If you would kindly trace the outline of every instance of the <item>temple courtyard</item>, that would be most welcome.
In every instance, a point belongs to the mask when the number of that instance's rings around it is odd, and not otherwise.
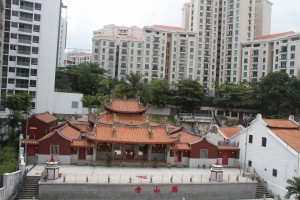
[[[130,183],[137,184],[147,184],[155,183],[153,184],[184,183],[190,184],[193,183],[212,183],[216,181],[210,181],[211,170],[207,168],[206,169],[200,168],[156,168],[118,167],[90,166],[61,165],[59,169],[60,178],[53,180],[47,180],[48,183],[94,183],[105,184],[109,183],[114,184],[126,184]],[[222,182],[255,182],[248,176],[243,176],[243,172],[239,169],[235,168],[224,168]],[[39,164],[34,167],[28,174],[28,176],[41,176],[44,169],[45,165]],[[30,168],[30,165],[26,168]]]

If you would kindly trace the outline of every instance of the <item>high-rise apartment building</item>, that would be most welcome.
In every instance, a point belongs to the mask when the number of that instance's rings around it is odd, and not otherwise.
[[[92,59],[94,63],[99,63],[102,68],[106,69],[109,77],[115,77],[120,79],[124,79],[126,74],[134,73],[138,73],[142,74],[145,81],[148,81],[154,79],[166,79],[171,83],[181,79],[195,79],[200,78],[197,74],[194,61],[196,57],[197,43],[197,38],[195,32],[185,30],[184,28],[158,25],[147,26],[142,29],[135,27],[129,27],[109,25],[98,31],[94,31],[93,46],[93,55]]]
[[[212,88],[214,80],[219,80],[221,83],[226,82],[239,82],[240,78],[241,42],[251,41],[256,37],[270,33],[271,17],[271,9],[272,3],[267,0],[191,0],[189,5],[185,4],[183,10],[183,17],[189,18],[181,20],[185,23],[182,25],[192,31],[196,31],[199,35],[199,42],[198,57],[202,58],[197,60],[202,67],[203,76],[203,85],[207,84],[207,88]]]
[[[282,33],[263,36],[257,38],[251,42],[247,42],[242,44],[242,65],[241,69],[242,73],[242,81],[259,81],[259,79],[267,75],[268,73],[281,71],[285,72],[291,76],[294,76],[300,79],[300,57],[296,55],[300,55],[300,33],[288,32]]]
[[[62,4],[61,13],[60,25],[59,36],[59,41],[58,52],[57,67],[65,67],[65,51],[66,47],[67,33],[67,24],[68,26],[67,19],[67,6],[63,5]]]
[[[6,98],[7,95],[19,92],[28,92],[34,97],[32,106],[34,112],[53,112],[55,72],[57,59],[58,41],[61,7],[61,0],[6,0],[5,13],[5,19],[3,49],[3,61],[1,65],[1,99]],[[2,108],[2,114],[5,114],[4,109]]]
[[[0,0],[0,67],[2,62],[3,48],[4,32],[4,26],[5,12],[4,14],[5,6],[5,0]]]

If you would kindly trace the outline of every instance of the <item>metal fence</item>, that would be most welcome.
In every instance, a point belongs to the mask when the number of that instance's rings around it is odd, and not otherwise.
[[[58,179],[52,181],[54,182],[77,183],[97,183],[102,184],[107,183],[118,184],[137,183],[135,184],[146,183],[166,184],[169,183],[208,183],[214,181],[211,178],[210,174],[137,174],[79,174],[72,174],[66,173],[61,175],[62,176]],[[240,174],[223,174],[222,180],[221,178],[219,182],[251,182],[256,181],[248,176],[243,176]],[[52,180],[47,180],[50,181]]]

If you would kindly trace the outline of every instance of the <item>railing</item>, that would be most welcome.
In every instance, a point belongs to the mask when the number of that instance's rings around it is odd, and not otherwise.
[[[35,163],[30,169],[26,169],[26,171],[25,171],[23,176],[19,183],[17,188],[16,193],[15,193],[8,198],[8,200],[14,200],[18,199],[19,195],[20,195],[23,184],[29,171],[31,171],[37,164]]]
[[[146,184],[148,183],[159,184],[178,183],[176,184],[182,183],[186,184],[191,183],[195,184],[196,183],[208,183],[213,181],[209,173],[205,174],[78,174],[64,173],[59,179],[53,180],[47,180],[47,182],[58,183],[91,183],[104,184],[111,183],[118,184],[137,183],[135,184],[142,183]],[[257,180],[246,176],[244,177],[239,174],[223,174],[223,179],[222,177],[221,182],[232,182],[230,183],[239,182],[253,182]]]
[[[31,40],[19,39],[18,38],[18,42],[21,43],[31,44]]]
[[[239,145],[239,143],[237,142],[230,142],[222,141],[218,141],[218,145],[223,146],[238,147]]]

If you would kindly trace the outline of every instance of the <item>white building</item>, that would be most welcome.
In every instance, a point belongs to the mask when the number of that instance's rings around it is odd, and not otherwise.
[[[287,32],[275,34],[262,36],[257,38],[253,41],[242,44],[242,81],[259,81],[259,79],[267,75],[268,73],[281,71],[285,72],[291,76],[296,76],[299,80],[300,76],[300,33]]]
[[[205,136],[206,139],[215,145],[226,144],[234,143],[237,144],[236,139],[235,141],[231,141],[232,138],[239,133],[244,129],[244,127],[240,125],[235,127],[219,127],[218,125],[214,125],[210,130]]]
[[[67,64],[70,65],[78,65],[82,63],[89,62],[91,62],[92,54],[90,53],[81,53],[77,54],[69,56],[69,58]]]
[[[67,17],[67,6],[63,5],[62,4],[61,15],[60,23],[59,38],[58,56],[57,65],[57,67],[65,67],[65,53],[67,37],[67,24],[68,26]]]
[[[83,94],[75,93],[71,93],[55,92],[54,95],[54,108],[53,112],[54,114],[65,115],[70,115],[74,114],[81,115],[83,114],[83,104],[82,102]]]
[[[199,35],[198,61],[197,66],[201,66],[201,77],[203,80],[203,84],[209,88],[213,88],[213,84],[215,80],[219,80],[222,83],[227,82],[240,82],[241,42],[251,41],[256,37],[270,33],[272,3],[267,0],[242,0],[210,0],[206,1],[202,0],[191,0],[189,4],[185,4],[183,10],[183,27],[187,27],[192,31],[196,31]]]
[[[252,121],[251,125],[232,138],[232,141],[236,139],[239,141],[240,151],[240,165],[252,172],[255,170],[258,176],[264,180],[268,187],[275,195],[279,195],[282,199],[286,193],[285,187],[287,186],[286,181],[295,176],[300,177],[300,135],[299,124],[295,122],[292,116],[287,120],[263,119],[259,113],[256,119]]]
[[[25,91],[29,93],[34,97],[33,102],[33,112],[37,112],[41,113],[47,111],[53,113],[55,72],[57,59],[58,40],[59,26],[60,20],[61,0],[15,0],[7,4],[5,12],[6,17],[5,22],[4,45],[2,68],[1,98],[5,98],[8,94]]]

